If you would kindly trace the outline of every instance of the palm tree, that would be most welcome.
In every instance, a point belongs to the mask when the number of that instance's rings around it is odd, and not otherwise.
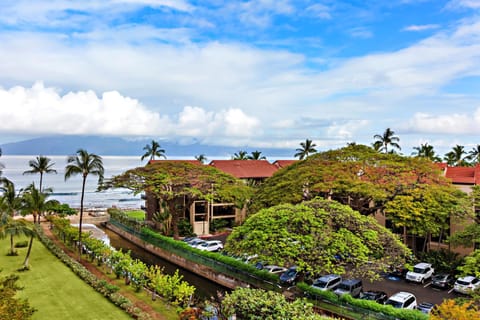
[[[17,212],[20,208],[21,204],[21,196],[20,198],[21,191],[17,194],[14,183],[6,178],[0,178],[0,191],[2,195],[0,198],[0,212],[6,213],[9,216],[13,218]]]
[[[314,147],[317,145],[313,143],[312,140],[306,139],[306,141],[300,143],[301,148],[297,148],[296,151],[297,151],[294,156],[299,158],[299,160],[302,160],[306,158],[311,154],[316,153],[317,151]]]
[[[16,255],[14,244],[14,237],[19,236],[31,236],[31,229],[28,228],[28,222],[23,219],[15,219],[9,218],[7,223],[1,226],[0,238],[4,238],[8,236],[10,237],[10,250],[7,255]]]
[[[266,157],[261,155],[261,153],[263,152],[255,150],[257,151],[252,151],[250,155],[249,155],[246,157],[250,160],[265,160],[266,158]]]
[[[400,140],[390,128],[387,128],[383,134],[383,135],[376,134],[374,137],[376,140],[373,145],[375,149],[376,146],[380,152],[382,151],[385,153],[395,153],[394,149],[402,150],[399,144],[398,143]],[[387,150],[390,145],[392,148],[391,150]]]
[[[422,144],[418,147],[412,147],[415,151],[411,154],[417,157],[420,157],[429,159],[432,161],[436,162],[440,162],[441,161],[440,157],[439,157],[435,154],[434,147],[430,145],[428,143]]]
[[[143,156],[142,154],[141,160],[143,161],[144,159],[149,157],[149,160],[154,160],[156,156],[162,158],[166,159],[165,152],[165,150],[161,148],[160,144],[156,141],[152,140],[151,143],[146,145],[143,149],[145,152]]]
[[[83,205],[85,189],[86,180],[88,175],[90,174],[98,176],[98,184],[101,184],[103,180],[104,172],[103,162],[101,157],[94,154],[89,154],[85,149],[79,149],[76,156],[72,156],[68,157],[67,161],[67,165],[65,169],[65,180],[69,179],[69,178],[78,174],[82,174],[82,186],[80,206],[79,234],[79,251],[81,256],[82,241],[81,240],[82,227],[83,213]]]
[[[445,155],[444,159],[451,165],[457,166],[466,165],[468,164],[465,160],[464,156],[466,153],[464,146],[458,144],[454,147],[453,147],[451,151],[446,154]]]
[[[203,154],[201,154],[196,156],[195,155],[195,159],[203,164],[204,163],[208,160],[207,159],[205,155]]]
[[[474,147],[473,147],[471,151],[469,151],[468,159],[474,164],[479,164],[480,162],[480,145],[478,144]]]
[[[42,191],[42,187],[43,175],[45,173],[55,173],[56,175],[57,171],[52,167],[56,164],[53,162],[51,162],[51,159],[47,157],[43,156],[38,156],[37,155],[36,160],[30,160],[29,162],[29,166],[33,169],[25,171],[24,170],[23,174],[33,174],[40,173],[40,177],[39,190]]]
[[[50,187],[42,191],[36,188],[33,183],[27,187],[24,192],[21,199],[21,209],[22,215],[32,214],[34,219],[34,223],[37,223],[37,216],[38,218],[38,223],[40,223],[40,219],[43,213],[51,210],[60,203],[56,200],[47,200],[50,195],[52,191]]]
[[[248,160],[248,156],[246,151],[245,151],[242,150],[237,153],[236,153],[232,156],[232,160]]]

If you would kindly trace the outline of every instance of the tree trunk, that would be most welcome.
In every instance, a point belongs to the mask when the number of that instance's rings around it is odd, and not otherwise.
[[[405,225],[403,228],[403,232],[404,244],[407,245],[407,230]]]
[[[81,200],[80,204],[80,208],[79,227],[79,239],[78,237],[79,245],[79,256],[81,259],[82,251],[82,231],[83,211],[83,205],[85,188],[86,180],[87,177],[85,175],[83,176],[82,185]]]
[[[27,252],[23,265],[24,265],[24,269],[29,269],[29,259],[31,251],[31,250],[33,243],[34,236],[32,233],[32,236],[30,238],[29,244]]]
[[[10,251],[11,255],[14,255],[14,236],[12,235],[10,235],[10,245],[11,247]]]
[[[178,213],[176,210],[176,204],[175,200],[172,200],[169,206],[170,213],[172,218],[172,223],[173,235],[174,239],[178,240],[179,239],[178,220]]]

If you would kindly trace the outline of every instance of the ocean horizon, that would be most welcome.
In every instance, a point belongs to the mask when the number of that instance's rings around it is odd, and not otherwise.
[[[48,199],[54,199],[67,204],[74,208],[80,208],[80,203],[82,179],[80,175],[72,177],[66,181],[64,179],[65,167],[67,163],[67,155],[63,156],[47,156],[54,164],[53,169],[57,170],[57,174],[43,174],[43,188],[51,187],[53,192]],[[97,187],[98,177],[93,175],[89,175],[86,182],[84,203],[84,207],[92,209],[95,208],[102,209],[109,208],[113,206],[127,209],[140,209],[144,202],[139,195],[134,195],[133,192],[127,189],[113,189],[100,192],[96,192]],[[24,171],[30,170],[28,162],[35,159],[38,155],[4,155],[0,157],[0,161],[4,166],[1,176],[7,178],[13,182],[17,191],[26,187],[33,182],[38,188],[40,176],[39,174],[23,174]],[[140,161],[140,156],[102,156],[105,172],[104,178],[107,179],[113,176],[118,175],[130,169],[145,165],[146,161]]]

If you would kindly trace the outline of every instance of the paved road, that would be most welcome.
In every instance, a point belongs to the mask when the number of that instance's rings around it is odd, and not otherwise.
[[[424,285],[420,284],[408,282],[402,279],[394,280],[385,279],[380,281],[376,281],[372,283],[365,281],[363,282],[364,291],[373,290],[384,291],[390,296],[399,291],[406,291],[412,293],[416,296],[418,303],[425,302],[430,302],[436,304],[441,304],[444,299],[453,299],[461,295],[459,295],[451,290],[444,290],[431,287],[430,282],[426,282]]]

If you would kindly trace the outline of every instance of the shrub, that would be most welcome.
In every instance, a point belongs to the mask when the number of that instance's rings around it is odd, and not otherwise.
[[[16,242],[14,246],[16,248],[24,248],[28,246],[28,241],[18,241],[20,242]]]

